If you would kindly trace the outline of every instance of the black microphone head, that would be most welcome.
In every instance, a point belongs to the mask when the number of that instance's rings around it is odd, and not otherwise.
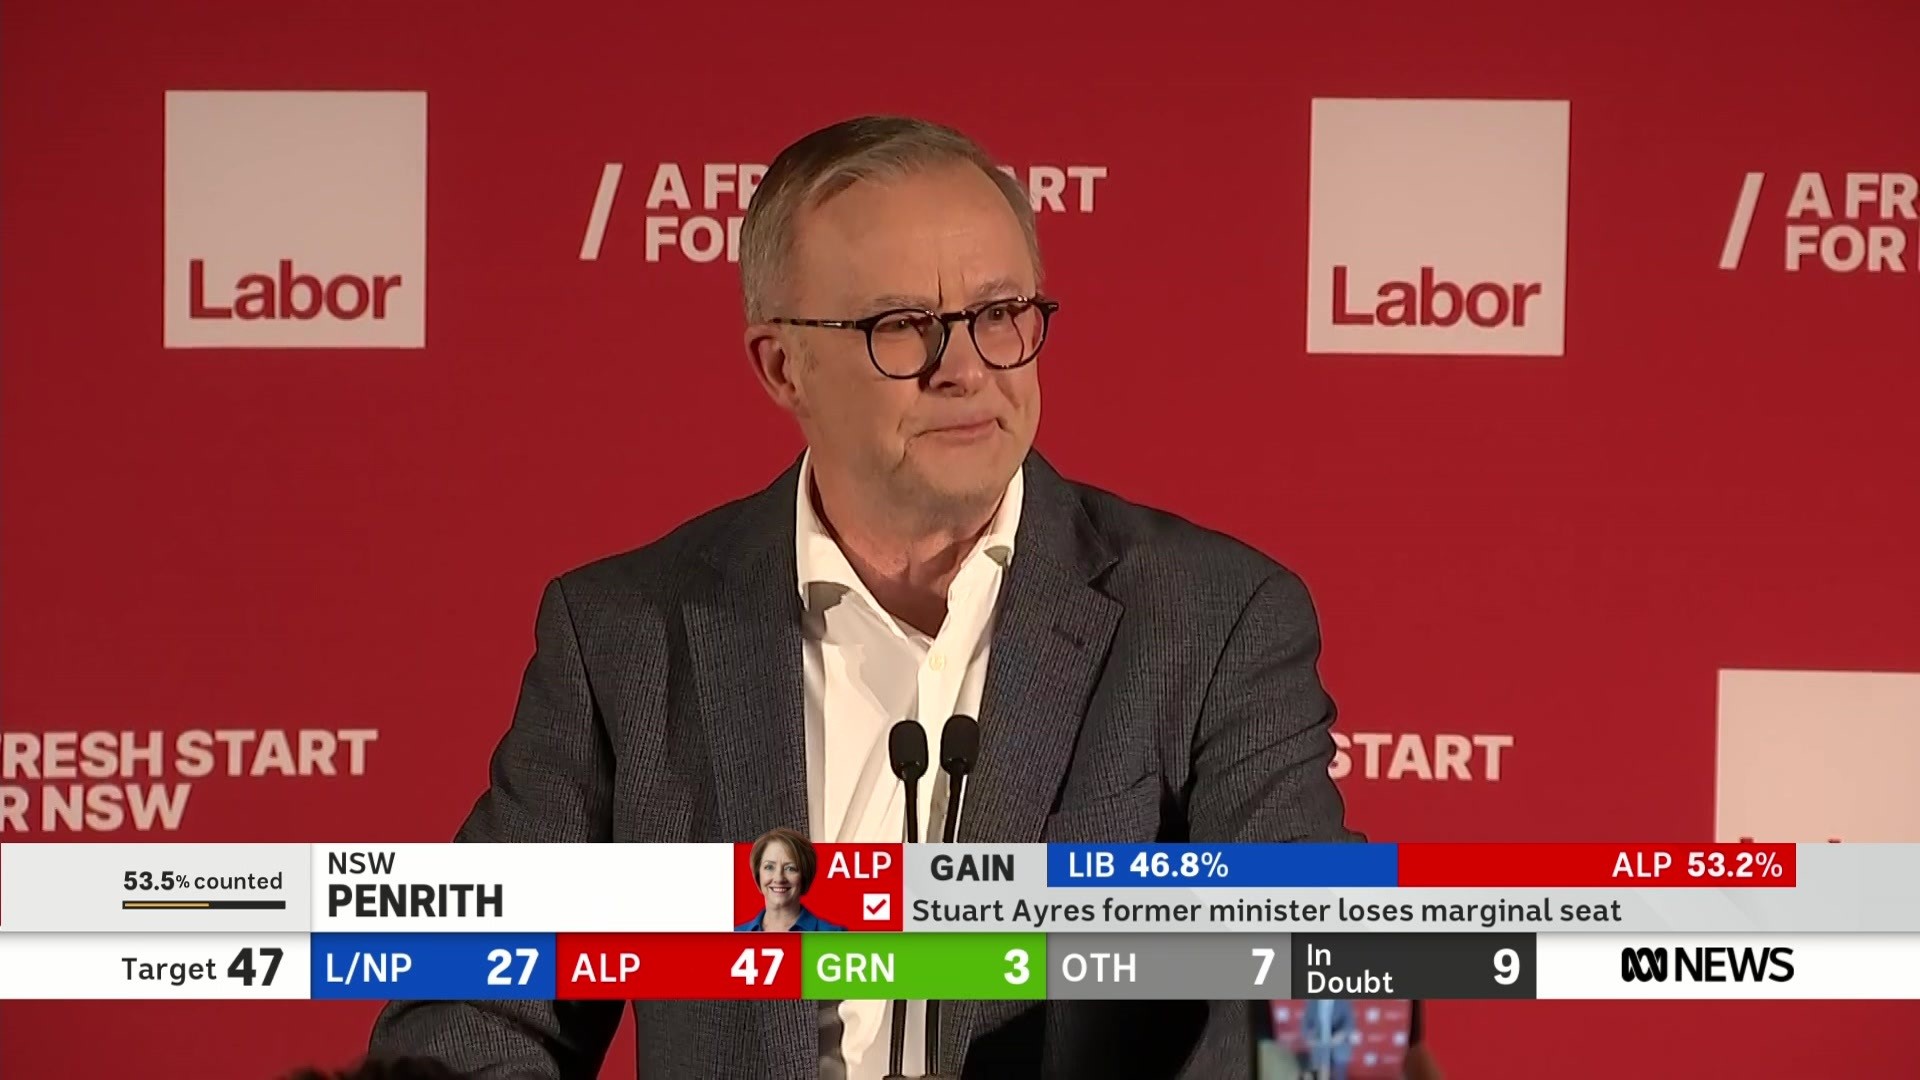
[[[916,781],[927,772],[929,762],[927,737],[924,727],[916,720],[908,719],[896,723],[890,731],[889,750],[892,769],[896,776],[904,781]]]
[[[940,758],[942,766],[952,776],[965,776],[970,772],[976,761],[979,745],[979,723],[972,717],[964,715],[955,715],[946,722],[942,732]]]

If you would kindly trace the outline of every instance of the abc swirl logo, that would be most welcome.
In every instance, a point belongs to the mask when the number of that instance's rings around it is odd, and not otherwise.
[[[1667,981],[1669,968],[1667,950],[1661,948],[1623,947],[1620,954],[1621,978],[1628,982],[1655,981]]]

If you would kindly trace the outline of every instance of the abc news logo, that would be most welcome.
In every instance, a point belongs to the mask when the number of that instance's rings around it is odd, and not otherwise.
[[[1621,978],[1623,982],[1684,982],[1709,983],[1788,982],[1794,977],[1793,947],[1735,948],[1726,946],[1681,948],[1667,947],[1628,947],[1622,948],[1620,956]]]

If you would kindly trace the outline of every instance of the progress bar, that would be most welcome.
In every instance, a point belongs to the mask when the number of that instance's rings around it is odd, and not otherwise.
[[[122,910],[286,910],[287,902],[283,900],[176,900],[154,901],[128,900],[122,902]]]

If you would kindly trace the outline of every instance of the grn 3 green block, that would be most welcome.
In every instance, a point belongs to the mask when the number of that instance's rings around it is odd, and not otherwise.
[[[1012,1000],[1046,998],[1047,961],[1044,934],[996,933],[807,933],[802,936],[803,998],[809,1000]]]

